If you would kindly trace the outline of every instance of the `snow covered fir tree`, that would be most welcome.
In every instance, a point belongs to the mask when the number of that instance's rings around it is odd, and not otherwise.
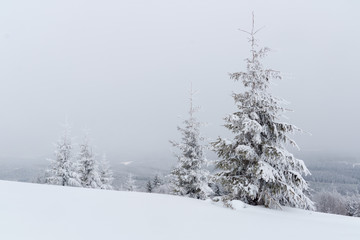
[[[78,158],[78,165],[81,183],[82,187],[89,188],[101,188],[102,184],[100,177],[97,161],[96,160],[91,147],[89,144],[89,139],[87,135],[84,138],[83,142],[80,146],[80,150]]]
[[[153,186],[151,182],[151,180],[148,180],[147,184],[146,185],[146,191],[150,193],[153,192]]]
[[[178,127],[178,131],[182,134],[182,141],[179,143],[171,141],[172,145],[180,151],[176,154],[177,160],[177,166],[171,171],[170,178],[170,187],[173,194],[200,199],[206,199],[207,197],[212,191],[208,185],[209,175],[208,171],[204,168],[207,164],[207,160],[204,153],[204,146],[200,143],[204,140],[200,135],[200,124],[194,116],[197,109],[193,106],[193,96],[194,94],[191,88],[190,95],[190,101],[189,118],[184,121],[184,128]]]
[[[152,180],[152,184],[153,190],[157,189],[162,185],[162,181],[160,177],[159,178],[159,174],[156,174],[154,177],[153,182]]]
[[[295,126],[281,121],[282,113],[288,110],[281,105],[283,101],[271,95],[269,91],[270,80],[281,79],[280,72],[263,67],[261,60],[269,53],[269,48],[259,48],[255,36],[257,32],[254,28],[254,15],[250,32],[245,31],[249,36],[249,41],[251,45],[250,57],[246,59],[246,71],[231,73],[230,78],[236,81],[241,81],[245,88],[244,92],[232,94],[238,110],[225,118],[225,126],[234,136],[232,140],[219,137],[212,145],[219,158],[216,162],[217,171],[215,179],[222,184],[226,192],[223,198],[225,203],[233,199],[241,200],[252,205],[262,205],[272,208],[281,208],[281,206],[288,206],[306,209],[313,209],[313,202],[307,197],[308,185],[302,176],[310,173],[302,160],[296,159],[285,147],[287,143],[297,147],[296,143],[287,134],[302,131]]]
[[[126,191],[136,191],[137,189],[136,182],[134,178],[133,179],[133,174],[129,173],[125,182],[125,186],[124,186]]]
[[[46,170],[46,174],[45,183],[50,184],[66,186],[81,186],[81,182],[79,174],[78,174],[76,165],[73,158],[73,147],[71,139],[70,130],[70,126],[66,121],[64,128],[63,134],[56,144],[55,159],[51,159],[51,165],[50,169]]]
[[[101,184],[100,188],[102,189],[109,190],[113,190],[112,181],[113,183],[113,173],[111,169],[108,161],[106,157],[106,155],[103,155],[99,165],[99,175]]]

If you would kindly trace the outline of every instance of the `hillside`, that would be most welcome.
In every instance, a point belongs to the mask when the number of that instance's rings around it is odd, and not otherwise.
[[[333,154],[333,156],[326,153],[318,154],[304,154],[297,157],[304,160],[307,166],[312,174],[305,177],[314,193],[325,191],[331,192],[336,191],[343,195],[350,194],[356,194],[360,192],[360,161],[356,158],[345,157]],[[175,164],[175,158],[165,160],[160,158],[154,159],[127,161],[120,162],[113,159],[120,159],[120,156],[112,156],[111,160],[111,166],[114,173],[114,180],[113,184],[117,190],[126,180],[129,173],[133,174],[137,182],[139,188],[144,188],[148,180],[157,174],[164,175],[168,174],[170,170]],[[35,182],[39,176],[43,175],[45,169],[49,168],[49,162],[44,159],[53,157],[50,155],[32,159],[10,158],[0,157],[0,180],[27,182]]]
[[[180,197],[166,195],[130,192],[122,192],[75,188],[0,181],[0,227],[0,239],[54,240],[59,239],[84,239],[88,240],[97,239],[140,239],[217,239],[321,239],[360,239],[360,218],[355,218],[319,213],[287,208],[282,211],[249,206],[239,202],[234,203],[235,210],[231,210],[209,201],[203,201]]]

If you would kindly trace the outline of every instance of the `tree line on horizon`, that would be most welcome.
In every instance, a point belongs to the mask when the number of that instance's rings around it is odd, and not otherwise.
[[[64,130],[62,135],[56,144],[55,159],[49,159],[50,165],[48,169],[46,169],[44,175],[39,178],[37,182],[47,184],[78,187],[104,189],[109,190],[113,190],[112,182],[113,180],[113,174],[105,155],[99,160],[97,156],[94,154],[93,149],[90,143],[88,134],[84,135],[82,143],[79,144],[79,150],[76,156],[74,153],[74,147],[71,136],[69,124],[66,122],[64,126]]]

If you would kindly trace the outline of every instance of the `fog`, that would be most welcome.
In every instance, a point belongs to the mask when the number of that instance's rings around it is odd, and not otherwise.
[[[72,125],[73,133],[80,140],[82,128],[90,129],[97,152],[117,156],[118,161],[159,158],[164,160],[172,158],[171,147],[168,141],[180,139],[176,128],[186,116],[188,108],[188,92],[191,83],[198,92],[194,103],[202,107],[197,117],[208,124],[203,129],[203,135],[211,140],[220,135],[229,135],[228,131],[222,126],[224,116],[236,110],[230,93],[242,91],[241,83],[235,83],[229,79],[228,73],[245,70],[244,59],[250,54],[246,35],[237,29],[249,29],[251,25],[251,11],[255,12],[256,27],[266,26],[258,33],[259,45],[271,47],[273,51],[265,60],[266,65],[283,73],[283,80],[275,82],[271,90],[276,95],[289,101],[294,113],[287,113],[288,121],[311,133],[295,137],[304,152],[331,152],[354,156],[359,153],[359,90],[360,16],[358,12],[360,5],[357,1],[147,1],[104,1],[74,0],[70,1],[1,1],[0,6],[0,140],[2,157],[36,158],[51,154],[54,149],[53,144],[62,132],[61,123],[67,118]]]

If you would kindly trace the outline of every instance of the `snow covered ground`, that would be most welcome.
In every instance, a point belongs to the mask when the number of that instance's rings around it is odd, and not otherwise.
[[[287,208],[282,211],[249,206],[239,202],[234,203],[235,210],[231,210],[211,202],[166,195],[142,193],[97,190],[0,181],[0,239],[9,240],[15,239],[54,240],[58,239],[93,240],[122,239],[126,240],[175,239],[187,240],[192,239],[278,239],[324,239],[328,240],[351,239],[360,240],[360,218],[356,218],[325,214]]]

